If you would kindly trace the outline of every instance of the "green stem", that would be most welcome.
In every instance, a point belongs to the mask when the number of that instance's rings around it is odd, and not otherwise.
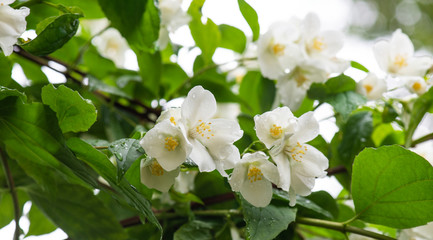
[[[19,239],[21,232],[19,224],[20,216],[21,218],[20,208],[14,182],[13,179],[5,153],[0,149],[0,154],[2,161],[3,166],[6,177],[7,183],[9,187],[13,202],[14,210],[15,229],[14,236],[14,240],[19,240]]]
[[[296,223],[306,225],[320,227],[335,230],[344,233],[348,232],[353,233],[360,235],[377,239],[382,240],[395,240],[395,238],[394,238],[377,233],[373,232],[367,230],[341,223],[323,220],[301,217],[297,217],[296,219]]]
[[[15,9],[18,9],[25,6],[28,7],[29,7],[36,4],[42,3],[42,0],[28,0],[30,1],[22,2],[14,6]]]
[[[412,140],[411,147],[415,147],[418,144],[426,141],[431,140],[433,139],[433,133],[431,133],[429,134],[424,136],[413,141]]]

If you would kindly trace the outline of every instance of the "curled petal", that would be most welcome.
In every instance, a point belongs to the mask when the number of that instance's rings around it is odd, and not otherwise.
[[[273,156],[273,159],[277,165],[277,167],[279,175],[279,182],[277,186],[286,191],[289,191],[291,182],[291,172],[290,163],[285,154],[282,153],[275,156]]]
[[[201,172],[210,172],[216,169],[216,165],[214,160],[213,158],[208,151],[205,146],[202,145],[198,140],[194,139],[190,140],[190,141],[192,145],[192,150],[189,156],[189,158],[197,164],[200,171]]]
[[[207,90],[200,86],[196,86],[190,90],[181,107],[181,115],[183,120],[188,128],[193,126],[201,120],[205,121],[213,117],[216,112],[216,102],[215,98],[211,92]]]

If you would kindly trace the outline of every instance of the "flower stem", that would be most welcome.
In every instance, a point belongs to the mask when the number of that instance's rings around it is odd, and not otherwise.
[[[411,147],[415,147],[418,144],[426,141],[431,140],[433,139],[433,133],[429,133],[431,134],[428,134],[413,141],[412,140]]]
[[[0,156],[2,160],[2,163],[6,177],[7,182],[12,197],[14,209],[15,230],[14,236],[14,240],[19,240],[19,239],[21,232],[19,224],[20,216],[21,218],[20,208],[14,182],[13,179],[5,153],[0,149]]]
[[[296,223],[306,225],[319,227],[336,230],[341,232],[344,233],[348,232],[377,239],[382,240],[395,240],[395,238],[394,238],[377,233],[373,232],[367,230],[341,223],[329,221],[318,219],[309,218],[301,217],[297,217],[296,219]]]

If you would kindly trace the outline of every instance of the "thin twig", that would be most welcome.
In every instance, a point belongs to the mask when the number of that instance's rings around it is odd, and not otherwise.
[[[327,172],[327,176],[330,176],[335,175],[340,173],[344,173],[348,171],[347,170],[346,167],[341,165],[342,166],[338,166],[331,168],[330,168],[326,170]]]
[[[21,216],[20,208],[18,198],[16,191],[15,186],[13,179],[6,156],[6,155],[0,148],[0,154],[2,161],[3,167],[7,178],[6,179],[9,187],[13,202],[14,210],[15,230],[14,236],[14,240],[19,240],[20,235],[21,233],[21,229],[19,225],[19,221]]]
[[[411,147],[415,147],[416,145],[426,141],[431,140],[433,139],[433,133],[431,133],[429,134],[424,136],[417,139],[413,141],[412,142]]]

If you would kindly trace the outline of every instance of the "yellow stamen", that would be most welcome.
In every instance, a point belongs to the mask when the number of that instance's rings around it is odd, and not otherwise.
[[[164,174],[164,170],[161,166],[157,161],[153,161],[150,167],[151,167],[151,174],[155,176],[162,176]]]
[[[285,55],[284,54],[285,46],[281,44],[273,44],[272,46],[272,50],[274,54],[274,55],[279,56]]]
[[[422,88],[422,84],[418,82],[415,82],[412,86],[413,89],[417,92],[421,90]]]
[[[323,42],[323,38],[314,38],[313,43],[313,49],[320,51],[324,49],[326,46],[327,45]]]
[[[210,139],[210,137],[212,137],[215,135],[212,132],[211,123],[207,123],[202,121],[203,120],[199,120],[200,124],[195,127],[195,130],[196,134],[201,135],[203,137],[207,137],[205,138]]]
[[[252,184],[252,182],[255,182],[261,180],[262,180],[263,176],[263,175],[260,169],[254,166],[250,167],[248,173],[248,178]]]
[[[176,124],[176,122],[174,117],[172,117],[174,116],[170,117],[170,122],[174,124],[175,126]]]
[[[177,140],[175,138],[171,137],[166,137],[165,140],[165,147],[168,151],[172,151],[176,149],[176,148],[179,144]]]
[[[363,86],[367,93],[367,94],[371,92],[373,90],[373,86],[368,84],[366,84]]]
[[[302,162],[303,155],[305,155],[307,151],[307,146],[303,145],[301,145],[298,141],[296,145],[297,146],[295,146],[291,148],[286,150],[293,160],[297,161],[298,162]]]
[[[273,125],[270,129],[270,133],[273,138],[279,138],[283,132],[283,130],[281,126],[276,126],[278,125],[274,124]]]
[[[299,87],[303,85],[305,81],[309,80],[302,74],[296,74],[295,81],[297,82],[297,86]]]
[[[407,62],[406,58],[405,57],[401,55],[397,55],[394,60],[394,64],[398,66],[400,68],[404,67],[408,65]]]

